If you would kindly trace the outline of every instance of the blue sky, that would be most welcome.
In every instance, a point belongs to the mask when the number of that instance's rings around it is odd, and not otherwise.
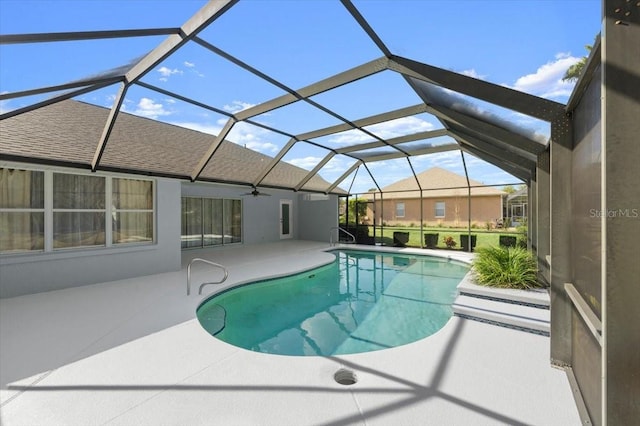
[[[596,0],[508,0],[494,1],[472,0],[447,1],[425,0],[353,0],[356,7],[394,54],[565,103],[573,86],[560,80],[566,68],[587,53],[584,46],[592,43],[600,28],[600,2]],[[380,52],[338,0],[303,1],[241,0],[199,36],[294,90],[381,56]],[[179,27],[206,2],[193,0],[87,0],[61,1],[0,0],[0,34]],[[60,84],[100,73],[128,63],[150,51],[165,37],[152,37],[0,46],[0,93]],[[143,81],[229,111],[237,111],[284,94],[282,90],[194,44],[190,43],[146,75]],[[421,103],[399,74],[386,71],[316,96],[312,99],[351,120]],[[226,118],[136,86],[128,91],[124,106],[126,112],[215,134],[223,127]],[[340,123],[335,118],[306,104],[298,102],[255,118],[256,121],[295,134]],[[289,138],[241,122],[228,137],[235,142],[273,157]],[[434,117],[422,114],[367,128],[383,138],[442,127]],[[368,166],[381,187],[408,175],[406,159],[372,163]],[[465,154],[471,178],[489,184],[517,182],[496,168]],[[323,149],[299,142],[283,160],[311,170],[327,152]],[[417,173],[435,165],[463,174],[459,152],[412,158]],[[548,136],[548,125],[511,111],[491,110],[500,117]],[[316,140],[334,148],[368,140],[363,133],[349,132]],[[343,157],[330,161],[320,174],[332,182],[354,161]],[[77,98],[103,106],[109,106],[118,88],[114,86]],[[45,96],[2,101],[0,111],[6,111],[40,100]],[[362,169],[351,189],[363,191],[375,185]],[[340,185],[347,190],[352,177]]]

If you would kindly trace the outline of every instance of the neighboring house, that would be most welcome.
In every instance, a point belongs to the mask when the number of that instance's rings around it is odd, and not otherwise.
[[[414,177],[406,178],[382,188],[382,193],[369,193],[362,196],[369,201],[367,212],[367,217],[370,221],[375,217],[376,224],[395,225],[419,225],[422,217],[425,226],[441,225],[454,226],[466,226],[468,222],[469,202],[468,203],[469,186],[471,186],[471,223],[480,226],[485,226],[488,221],[493,227],[501,217],[503,209],[502,204],[504,192],[494,187],[485,186],[481,183],[470,179],[468,187],[467,178],[436,166],[417,175],[419,186]],[[422,188],[422,211],[421,208],[421,192]]]
[[[528,203],[528,190],[526,186],[517,191],[506,195],[504,205],[504,215],[505,219],[508,219],[511,226],[517,226],[527,219]]]

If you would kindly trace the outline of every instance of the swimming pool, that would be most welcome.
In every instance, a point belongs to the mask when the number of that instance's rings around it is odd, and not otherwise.
[[[456,297],[456,286],[470,269],[467,265],[444,258],[393,253],[347,250],[337,250],[335,262],[306,272],[282,278],[264,280],[226,290],[207,299],[197,308],[197,317],[203,327],[215,337],[233,345],[259,352],[286,355],[319,355],[323,356],[373,351],[402,345],[427,337],[442,328],[452,315],[451,305]]]

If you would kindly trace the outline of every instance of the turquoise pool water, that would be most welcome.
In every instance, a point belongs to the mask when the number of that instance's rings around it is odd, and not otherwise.
[[[228,290],[205,301],[197,310],[197,316],[203,327],[218,339],[243,348],[260,352],[285,355],[331,355],[367,352],[403,345],[426,337],[441,329],[452,315],[451,305],[456,295],[456,286],[470,269],[465,264],[436,257],[349,250],[333,251],[336,256],[334,263],[302,273],[282,278],[260,281]]]

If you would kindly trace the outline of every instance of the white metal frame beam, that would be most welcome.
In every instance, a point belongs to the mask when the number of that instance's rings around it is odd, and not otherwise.
[[[95,152],[91,166],[93,172],[98,168],[100,160],[108,142],[109,136],[117,118],[125,94],[129,86],[141,78],[152,69],[193,38],[238,1],[239,0],[212,0],[207,3],[180,28],[179,34],[171,34],[166,39],[134,65],[124,76],[124,86],[120,91],[110,114]],[[197,178],[206,164],[206,161],[200,170],[193,170],[192,179]],[[212,145],[214,153],[220,142],[216,140]]]

